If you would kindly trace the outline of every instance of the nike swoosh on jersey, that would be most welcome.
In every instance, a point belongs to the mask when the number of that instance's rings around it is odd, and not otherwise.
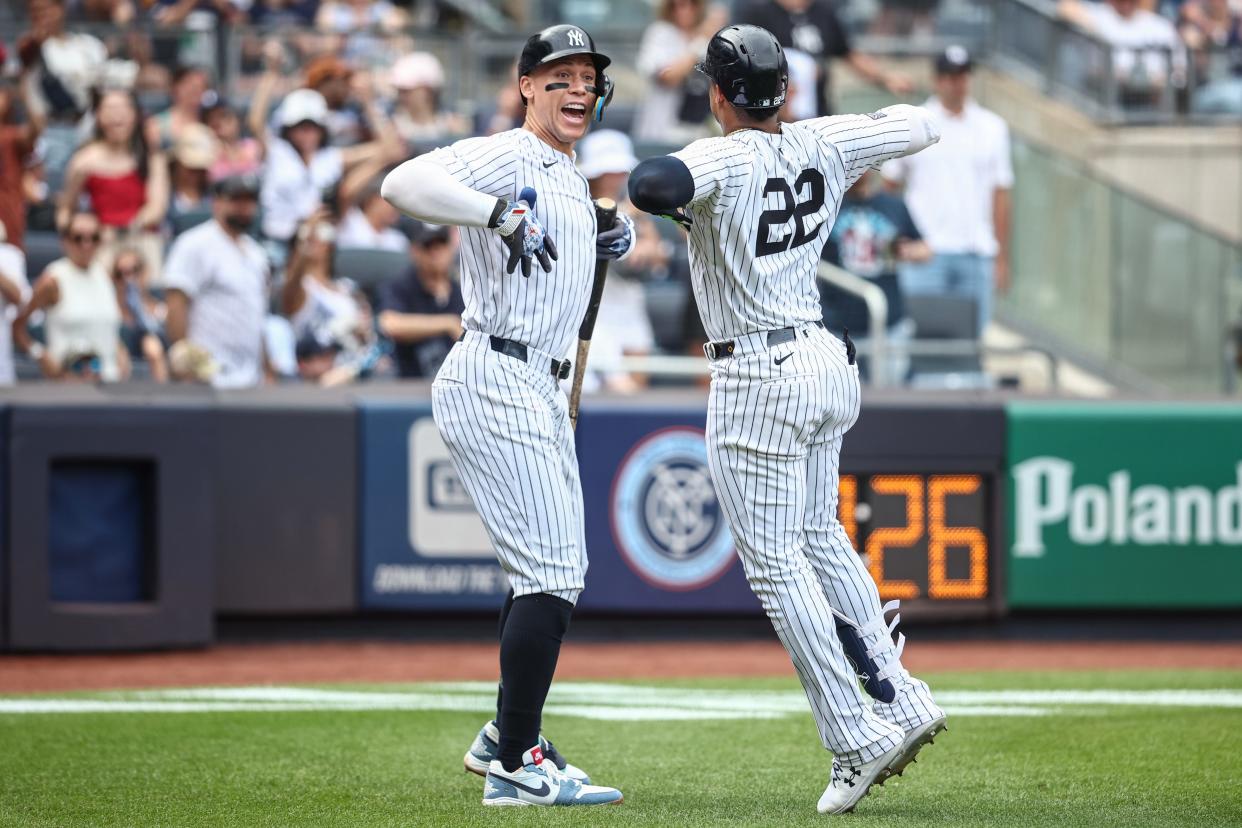
[[[786,355],[783,357],[773,359],[775,365],[779,366],[793,355],[792,353]]]
[[[558,163],[558,162],[554,160],[554,161],[543,163],[543,168],[547,169],[553,166]]]

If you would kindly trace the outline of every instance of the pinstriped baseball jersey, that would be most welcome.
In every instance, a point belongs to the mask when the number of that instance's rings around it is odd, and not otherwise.
[[[516,199],[523,187],[532,187],[538,196],[533,211],[556,245],[558,257],[547,274],[536,263],[530,278],[504,272],[508,251],[494,229],[461,227],[460,275],[465,308],[463,327],[519,342],[560,357],[568,354],[588,303],[594,273],[596,221],[587,181],[577,169],[573,158],[556,150],[525,129],[515,129],[492,136],[462,140],[421,157],[442,166],[462,184],[497,198]]]
[[[705,330],[713,340],[734,340],[735,348],[713,360],[706,433],[710,473],[749,582],[791,658],[806,693],[823,744],[844,764],[854,768],[889,753],[912,731],[943,716],[926,685],[906,672],[885,622],[878,590],[837,518],[839,456],[843,438],[858,416],[861,395],[857,370],[841,340],[816,324],[821,318],[816,278],[818,261],[845,192],[867,168],[917,147],[906,115],[890,113],[826,118],[785,125],[779,135],[750,129],[695,143],[677,154],[694,177],[695,195],[689,205],[691,274]],[[880,677],[892,681],[897,697],[889,704],[876,704],[864,695],[839,637],[856,633]]]
[[[908,151],[912,142],[910,120],[891,112],[812,119],[782,126],[779,135],[750,129],[695,142],[673,155],[684,162],[694,179],[695,194],[686,211],[694,221],[689,233],[693,290],[706,332],[711,340],[726,340],[751,332],[787,327],[822,319],[815,277],[820,257],[845,191],[869,168]]]

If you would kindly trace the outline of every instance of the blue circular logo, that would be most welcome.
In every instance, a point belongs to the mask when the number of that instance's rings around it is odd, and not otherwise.
[[[613,485],[611,509],[616,544],[633,570],[647,582],[666,590],[681,591],[697,590],[711,583],[726,571],[734,559],[733,546],[708,470],[704,432],[698,429],[679,427],[653,432],[633,447],[621,464]]]

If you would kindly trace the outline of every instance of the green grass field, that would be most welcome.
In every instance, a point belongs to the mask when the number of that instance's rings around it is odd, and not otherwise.
[[[793,680],[643,682],[633,687],[563,684],[552,696],[544,730],[569,758],[603,782],[623,788],[624,805],[583,810],[485,809],[479,805],[483,780],[463,772],[459,761],[493,697],[487,685],[340,687],[261,691],[110,693],[0,698],[0,824],[7,826],[275,826],[549,825],[790,826],[837,820],[856,826],[970,825],[1037,826],[1242,825],[1242,672],[1181,672],[1177,673],[949,674],[927,677],[951,710],[950,729],[905,775],[872,792],[850,817],[820,817],[814,810],[830,765]],[[129,706],[130,712],[22,712],[18,711],[92,707],[99,710]]]

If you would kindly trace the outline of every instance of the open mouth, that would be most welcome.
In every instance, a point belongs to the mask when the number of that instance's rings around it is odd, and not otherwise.
[[[576,125],[584,124],[586,120],[586,109],[585,104],[575,102],[567,104],[561,108],[561,112],[564,118],[569,122]]]

